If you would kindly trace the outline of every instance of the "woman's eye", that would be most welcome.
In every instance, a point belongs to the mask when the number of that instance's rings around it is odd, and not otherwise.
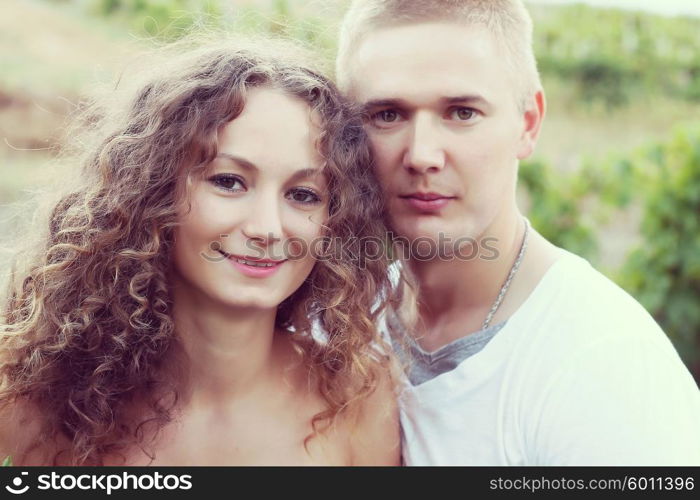
[[[242,180],[239,177],[227,174],[221,174],[217,175],[214,175],[207,180],[217,187],[227,191],[237,192],[246,190]]]
[[[477,114],[476,110],[466,107],[458,107],[451,109],[449,114],[451,119],[454,119],[460,121],[468,121],[474,118]]]
[[[316,204],[321,202],[320,196],[313,191],[314,190],[297,188],[289,191],[287,195],[287,198],[295,202],[303,204]]]

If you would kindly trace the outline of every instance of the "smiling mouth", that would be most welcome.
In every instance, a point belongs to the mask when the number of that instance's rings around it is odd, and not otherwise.
[[[238,256],[233,254],[230,254],[222,250],[218,251],[225,257],[238,263],[253,267],[269,268],[278,266],[287,260],[282,260],[260,259],[255,258]]]

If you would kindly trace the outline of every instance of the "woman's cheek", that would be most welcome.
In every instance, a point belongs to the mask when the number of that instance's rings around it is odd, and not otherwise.
[[[287,220],[287,228],[289,236],[294,236],[305,239],[312,239],[323,234],[323,229],[328,217],[326,210],[319,210],[309,211],[300,211],[290,214]]]

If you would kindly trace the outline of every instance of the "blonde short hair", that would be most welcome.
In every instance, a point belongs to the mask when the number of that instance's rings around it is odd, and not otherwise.
[[[350,65],[353,53],[363,38],[369,33],[379,28],[426,22],[445,21],[466,25],[481,26],[487,29],[504,49],[507,61],[518,87],[516,95],[521,106],[526,105],[531,96],[541,88],[541,84],[532,46],[533,22],[522,0],[353,0],[344,18],[341,26],[336,64],[336,75],[339,87],[345,91],[351,90],[351,76]]]

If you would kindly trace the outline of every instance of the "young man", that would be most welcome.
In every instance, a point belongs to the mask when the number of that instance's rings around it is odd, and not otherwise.
[[[655,465],[700,464],[700,392],[664,333],[636,301],[578,257],[552,245],[530,227],[516,205],[515,191],[519,161],[533,152],[545,112],[545,101],[532,50],[532,22],[520,0],[355,0],[347,13],[341,33],[337,70],[340,86],[367,109],[367,124],[394,234],[410,241],[428,243],[438,252],[411,254],[405,262],[418,285],[417,321],[403,350],[412,353],[408,386],[403,395],[404,460],[408,464],[546,465]],[[401,330],[403,322],[388,318],[393,331]]]

